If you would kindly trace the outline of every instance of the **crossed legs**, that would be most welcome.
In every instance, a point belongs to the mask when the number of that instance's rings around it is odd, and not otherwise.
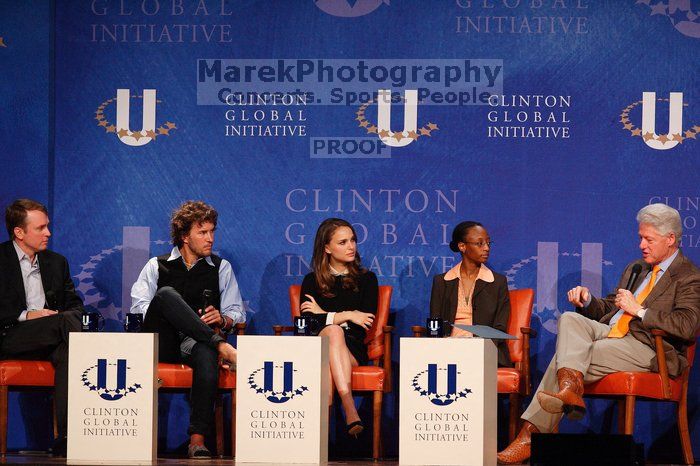
[[[352,367],[359,365],[346,346],[344,330],[339,325],[328,325],[318,335],[329,337],[329,357],[331,377],[340,398],[345,414],[347,425],[360,421],[360,418],[356,408],[352,394],[351,380],[352,372]],[[353,435],[360,432],[349,432]]]
[[[69,333],[81,331],[80,311],[65,311],[58,314],[22,322],[6,330],[0,344],[0,357],[4,358],[25,359],[49,359],[55,369],[55,401],[59,440],[65,438],[67,433],[67,401],[68,369],[68,351]]]
[[[204,447],[204,436],[209,434],[214,421],[214,411],[215,399],[218,383],[218,361],[219,357],[235,365],[236,351],[224,338],[216,333],[197,316],[176,290],[170,287],[163,287],[158,290],[150,305],[144,321],[143,331],[159,332],[159,357],[162,362],[184,362],[193,369],[193,381],[191,395],[191,406],[190,425],[188,431],[190,435],[190,457],[207,457],[208,452]]]
[[[559,388],[557,373],[559,369],[566,368],[582,373],[584,383],[590,383],[599,380],[607,374],[624,371],[649,371],[655,352],[648,346],[637,340],[630,334],[622,338],[606,338],[611,327],[574,312],[566,312],[561,315],[558,322],[559,330],[555,353],[536,391],[558,392]],[[523,419],[532,423],[542,432],[552,432],[561,418],[561,414],[552,414],[543,410],[536,395],[522,416]]]
[[[562,412],[548,412],[540,403],[540,398],[549,402],[551,411],[552,399],[558,397],[565,399],[573,395],[563,393],[573,387],[574,397],[580,397],[583,392],[583,383],[590,383],[598,380],[608,374],[623,371],[649,371],[655,351],[629,334],[622,338],[606,338],[610,330],[609,326],[574,312],[566,312],[559,317],[556,351],[530,404],[521,417],[525,422],[518,436],[508,447],[498,454],[499,464],[518,464],[528,459],[530,455],[530,434],[534,432],[551,433],[562,418]],[[579,380],[572,383],[572,374]],[[550,395],[542,397],[545,392]],[[563,381],[568,386],[562,386]]]

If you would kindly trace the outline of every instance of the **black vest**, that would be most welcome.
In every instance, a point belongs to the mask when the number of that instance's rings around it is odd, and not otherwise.
[[[222,259],[214,255],[210,255],[214,268],[205,260],[199,260],[189,271],[181,258],[176,260],[168,261],[170,254],[157,256],[159,276],[157,285],[158,289],[167,286],[174,288],[183,298],[188,305],[195,311],[202,308],[203,302],[203,293],[205,289],[211,290],[213,295],[211,303],[216,309],[220,309],[219,271]]]

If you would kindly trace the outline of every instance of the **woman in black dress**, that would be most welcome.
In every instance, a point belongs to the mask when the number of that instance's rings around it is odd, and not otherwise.
[[[301,298],[301,314],[310,313],[324,315],[321,319],[325,324],[318,334],[329,338],[329,355],[331,376],[342,403],[346,418],[347,432],[356,437],[364,428],[355,407],[351,389],[351,372],[353,366],[366,365],[368,360],[367,347],[364,341],[367,331],[372,325],[377,306],[378,288],[376,275],[362,267],[357,249],[355,231],[347,221],[331,217],[320,224],[315,237],[312,261],[312,272],[306,275],[302,283]]]

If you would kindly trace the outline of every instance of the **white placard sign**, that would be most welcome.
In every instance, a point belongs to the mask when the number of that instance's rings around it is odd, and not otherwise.
[[[329,367],[328,356],[328,341],[326,337],[295,336],[238,336],[238,343],[236,417],[236,463],[300,463],[315,464],[327,462],[328,436]]]
[[[425,465],[455,465],[480,466],[496,464],[497,406],[497,350],[492,341],[478,338],[400,338],[401,359],[400,366],[400,412],[399,457],[400,464]]]
[[[69,346],[68,421],[67,460],[69,464],[151,464],[157,461],[157,335],[150,333],[97,333],[71,333]]]

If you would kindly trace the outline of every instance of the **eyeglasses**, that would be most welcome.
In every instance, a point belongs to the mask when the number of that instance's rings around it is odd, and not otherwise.
[[[488,246],[489,248],[492,246],[493,242],[492,241],[482,242],[484,241],[474,242],[463,241],[463,243],[473,245],[480,249],[484,248],[484,246]]]

